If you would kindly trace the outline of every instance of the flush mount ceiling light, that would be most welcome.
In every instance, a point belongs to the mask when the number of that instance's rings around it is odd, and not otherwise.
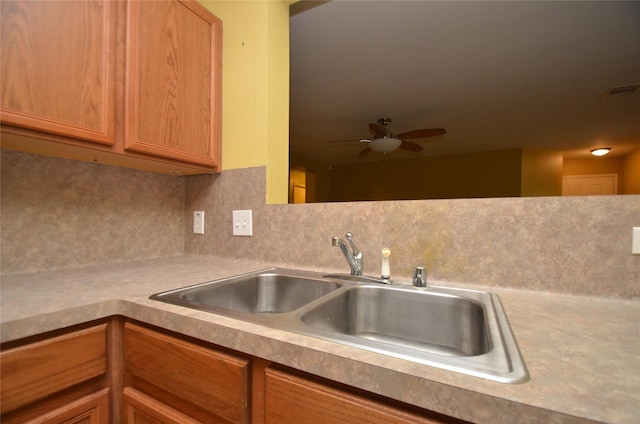
[[[595,156],[603,156],[607,154],[608,154],[611,149],[612,148],[606,147],[608,148],[599,148],[591,150],[591,154]]]

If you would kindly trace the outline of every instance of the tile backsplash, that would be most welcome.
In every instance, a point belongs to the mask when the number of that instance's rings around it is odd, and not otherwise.
[[[379,276],[382,247],[391,248],[391,277],[408,280],[415,265],[426,265],[429,279],[445,283],[472,284],[622,298],[640,298],[640,256],[631,254],[631,234],[633,226],[640,226],[640,196],[564,197],[435,200],[334,203],[296,205],[264,205],[265,168],[251,168],[224,172],[215,182],[212,176],[189,177],[186,187],[186,222],[193,210],[207,210],[207,233],[203,236],[186,233],[185,250],[188,254],[246,257],[278,265],[286,264],[303,268],[348,272],[348,266],[339,250],[331,246],[331,235],[343,236],[348,231],[353,232],[355,244],[365,253],[365,274]],[[253,209],[253,237],[232,237],[231,213],[235,209]]]
[[[89,163],[2,150],[1,155],[1,269],[3,274],[27,272],[182,255],[184,250],[184,204],[185,182],[183,178]]]
[[[331,236],[353,232],[356,245],[364,251],[366,275],[379,275],[381,248],[390,247],[392,278],[407,280],[414,265],[426,265],[429,280],[449,284],[469,284],[632,299],[640,298],[640,256],[631,254],[631,227],[640,225],[640,196],[516,198],[334,203],[297,205],[265,205],[266,168],[260,167],[225,171],[218,175],[178,177],[2,150],[1,269],[3,274],[19,273],[183,255],[207,255],[252,259],[275,265],[344,272],[349,270],[339,250],[331,246]],[[253,209],[253,237],[232,237],[231,213],[234,209]],[[205,235],[192,234],[193,210],[205,210]]]

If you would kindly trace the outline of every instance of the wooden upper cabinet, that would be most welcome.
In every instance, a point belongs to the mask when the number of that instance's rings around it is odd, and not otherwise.
[[[1,44],[0,93],[0,117],[3,133],[12,135],[2,139],[2,148],[180,175],[217,172],[221,171],[221,76],[222,22],[196,0],[126,1],[100,0],[51,1],[0,0],[0,40]]]
[[[219,168],[220,164],[221,110],[221,52],[222,22],[195,1],[176,0],[172,1],[128,1],[125,112],[125,149]]]
[[[116,36],[115,3],[108,0],[78,1],[18,1],[2,0],[0,4],[0,15],[2,20],[0,37],[1,49],[0,102],[3,122],[25,128],[82,139],[109,145],[114,143],[114,83]]]

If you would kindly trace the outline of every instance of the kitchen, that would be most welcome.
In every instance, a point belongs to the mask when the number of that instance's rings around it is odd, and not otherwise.
[[[631,233],[640,215],[639,195],[613,197],[480,199],[303,205],[286,205],[286,168],[287,130],[287,71],[281,60],[288,47],[286,2],[206,2],[207,6],[224,22],[223,77],[222,174],[182,177],[2,150],[2,342],[6,342],[113,315],[121,315],[271,360],[293,356],[285,365],[469,421],[487,422],[500,416],[507,422],[532,421],[578,422],[581,418],[607,422],[632,422],[638,418],[638,338],[640,258],[631,254]],[[334,366],[321,366],[332,357],[304,347],[308,340],[288,341],[281,333],[263,341],[258,327],[192,312],[146,300],[152,293],[271,266],[345,272],[344,261],[330,244],[330,236],[353,232],[367,259],[366,273],[376,274],[380,247],[391,247],[393,278],[408,280],[413,265],[426,264],[432,279],[442,285],[465,284],[499,291],[532,378],[530,384],[507,386],[394,363],[385,369],[385,359],[349,350],[338,354]],[[251,238],[231,236],[231,211],[252,209],[254,234]],[[205,211],[205,235],[192,234],[192,217],[194,211]],[[536,325],[550,325],[548,337],[567,346],[537,346],[544,332]],[[372,375],[398,382],[382,388]],[[418,217],[409,229],[404,220],[406,216]],[[504,419],[511,407],[516,415]],[[449,399],[466,394],[464,401]],[[566,355],[573,355],[575,370]]]

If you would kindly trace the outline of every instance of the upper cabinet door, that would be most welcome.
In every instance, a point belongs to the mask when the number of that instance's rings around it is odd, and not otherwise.
[[[0,38],[1,48],[0,103],[2,123],[107,144],[114,144],[114,88],[116,21],[113,17],[115,10],[114,3],[108,0],[76,1],[17,1],[1,0],[0,5],[1,29]]]
[[[133,1],[128,3],[126,100],[125,119],[125,149],[213,167],[220,171],[221,121],[221,68],[222,22],[197,2],[188,0],[166,1]]]

